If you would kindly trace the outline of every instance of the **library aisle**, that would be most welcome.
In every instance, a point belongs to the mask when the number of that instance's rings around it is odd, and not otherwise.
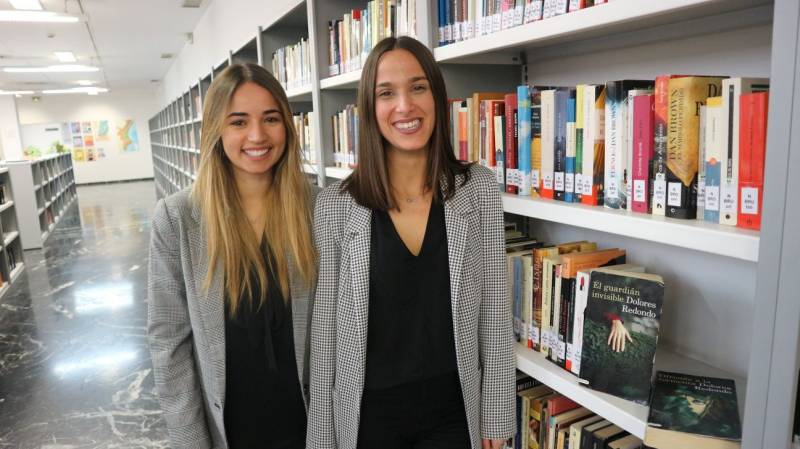
[[[42,249],[25,253],[26,269],[10,291],[0,299],[0,448],[168,448],[166,431],[154,391],[146,334],[146,297],[148,249],[151,216],[155,204],[154,187],[151,181],[78,187],[78,198],[67,210]]]

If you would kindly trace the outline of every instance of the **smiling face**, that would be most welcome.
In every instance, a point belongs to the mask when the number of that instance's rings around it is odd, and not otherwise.
[[[248,176],[266,176],[271,177],[272,169],[284,153],[286,144],[286,129],[278,103],[270,92],[253,82],[247,82],[238,87],[232,97],[223,124],[221,135],[224,152],[234,168],[235,177]]]
[[[421,66],[415,57],[406,50],[399,49],[389,51],[382,55],[378,64],[375,87],[375,114],[380,132],[388,144],[387,151],[419,152],[426,151],[435,125],[435,105],[429,82]]]

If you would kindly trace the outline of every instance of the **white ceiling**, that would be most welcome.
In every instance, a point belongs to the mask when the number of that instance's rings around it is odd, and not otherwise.
[[[95,81],[97,86],[113,89],[152,86],[151,80],[161,80],[173,60],[160,58],[163,53],[178,54],[186,43],[186,34],[193,30],[211,0],[204,0],[199,8],[182,8],[183,0],[40,0],[45,10],[73,14],[84,14],[86,21],[66,24],[16,23],[0,22],[0,67],[19,66],[41,66],[57,64],[53,51],[72,51],[76,56],[79,64],[94,65],[101,68],[100,72],[65,74],[24,74],[0,72],[0,90],[37,90],[74,87],[77,80],[87,79]],[[0,0],[0,10],[13,9],[7,0]]]

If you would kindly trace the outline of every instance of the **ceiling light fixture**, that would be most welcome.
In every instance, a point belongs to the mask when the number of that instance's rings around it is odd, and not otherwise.
[[[18,10],[39,10],[39,11],[43,10],[42,6],[39,0],[9,0],[12,7]]]
[[[34,91],[27,91],[29,90],[21,91],[8,91],[0,90],[0,95],[13,95],[17,96],[22,95],[30,95],[34,94]]]
[[[0,10],[0,22],[38,22],[61,23],[75,23],[79,21],[79,17],[75,16],[63,15],[48,11],[10,10]]]
[[[70,63],[77,62],[77,59],[72,51],[55,51],[54,53],[55,57],[60,61],[58,62],[66,63]]]
[[[100,93],[106,93],[109,91],[107,88],[91,87],[78,87],[74,88],[64,89],[42,90],[42,94],[62,94],[85,93],[91,95],[96,95]]]
[[[3,71],[7,73],[65,73],[88,72],[94,72],[99,71],[100,68],[82,65],[51,65],[53,66],[39,67],[9,67],[3,68]]]

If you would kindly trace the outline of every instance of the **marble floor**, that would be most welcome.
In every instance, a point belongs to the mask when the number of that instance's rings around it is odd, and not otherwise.
[[[78,187],[78,196],[42,249],[24,252],[26,268],[20,280],[0,301],[0,448],[74,449],[81,448],[168,448],[166,431],[154,393],[152,370],[146,339],[146,284],[150,219],[155,203],[155,185],[150,181]]]

